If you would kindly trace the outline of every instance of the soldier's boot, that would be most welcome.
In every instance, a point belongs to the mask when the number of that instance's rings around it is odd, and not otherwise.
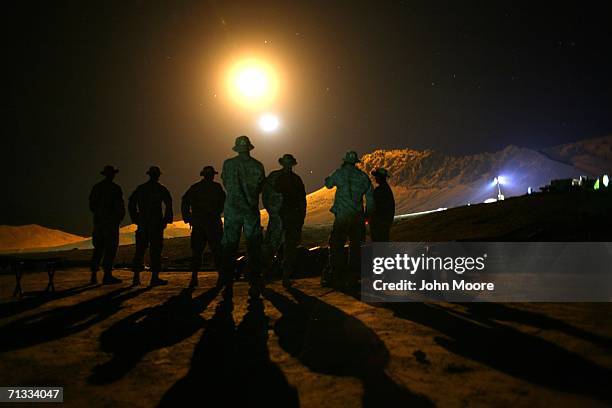
[[[263,286],[260,277],[258,277],[253,279],[250,283],[249,292],[248,290],[249,298],[252,299],[259,299],[261,295]]]
[[[320,282],[322,287],[326,287],[328,288],[332,287],[333,280],[332,277],[331,266],[327,265],[322,268],[321,275],[321,280]]]
[[[196,272],[192,272],[192,276],[189,285],[190,288],[198,287],[198,273]]]
[[[274,278],[274,255],[270,255],[270,250],[266,248],[264,251],[262,266],[262,284],[265,285],[271,282]]]
[[[228,282],[230,283],[226,283],[225,288],[222,293],[222,297],[227,303],[227,301],[231,302],[232,301],[233,293],[233,282]]]
[[[220,272],[218,272],[218,275],[216,283],[216,288],[220,289],[221,288],[224,286],[224,278],[222,273]]]
[[[290,271],[283,271],[282,284],[285,288],[287,288],[291,287],[293,283],[290,277],[291,275]]]
[[[139,271],[135,271],[133,277],[132,282],[132,286],[139,286],[141,283],[140,277],[140,273]]]
[[[93,270],[91,271],[90,284],[96,284],[98,283],[97,276],[97,271]]]
[[[153,271],[152,274],[151,280],[149,284],[150,287],[167,285],[169,281],[159,278],[159,272],[157,271]]]
[[[112,274],[112,270],[110,271],[106,270],[108,271],[104,271],[103,280],[102,279],[103,284],[107,285],[108,284],[118,284],[122,282],[122,280],[113,276]]]
[[[339,290],[344,290],[346,287],[348,282],[346,266],[343,266],[332,271],[332,288]]]

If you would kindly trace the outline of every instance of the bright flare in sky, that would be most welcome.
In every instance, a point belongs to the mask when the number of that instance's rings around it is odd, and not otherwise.
[[[276,96],[278,84],[277,76],[274,70],[269,64],[257,59],[245,59],[235,64],[230,70],[228,78],[228,82],[230,93],[236,102],[245,106],[255,108],[264,106],[273,101]]]
[[[249,67],[238,73],[236,80],[236,85],[241,93],[248,98],[261,98],[266,92],[268,88],[268,79],[263,71],[255,67]]]
[[[261,129],[266,132],[273,132],[279,128],[280,122],[278,117],[272,114],[265,114],[260,117],[258,122]]]

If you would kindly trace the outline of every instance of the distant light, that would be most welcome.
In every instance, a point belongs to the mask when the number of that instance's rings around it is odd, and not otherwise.
[[[488,198],[490,199],[487,199],[483,202],[486,203],[492,203],[497,202],[497,199],[493,198]]]
[[[593,190],[599,190],[600,186],[600,179],[598,178],[595,183],[593,188],[595,189]]]
[[[532,193],[532,187],[528,187],[527,192],[528,195],[531,195]]]
[[[279,118],[276,116],[272,114],[263,114],[259,119],[258,123],[261,129],[265,132],[273,132],[277,130],[280,124]]]
[[[438,212],[447,210],[446,206],[432,210],[424,211],[412,213],[402,214],[395,215],[394,218],[396,220],[405,219],[411,217]]]
[[[508,181],[505,177],[500,175],[494,178],[493,183],[497,188],[498,192],[498,196],[497,200],[504,200],[504,197],[501,190],[501,185],[505,184]]]
[[[498,176],[494,178],[494,184],[497,185],[502,185],[507,184],[508,181],[506,177],[504,176]]]
[[[602,178],[603,185],[607,188],[609,185],[609,176],[606,174],[604,174]]]

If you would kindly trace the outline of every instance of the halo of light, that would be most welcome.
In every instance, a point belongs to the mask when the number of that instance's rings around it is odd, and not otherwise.
[[[259,127],[265,132],[273,132],[277,130],[280,125],[280,121],[278,117],[274,114],[267,113],[259,117],[258,123]]]
[[[268,78],[264,72],[256,67],[249,67],[239,72],[238,72],[235,83],[240,93],[247,98],[259,98],[264,95],[268,88]]]
[[[253,58],[248,58],[240,61],[232,66],[229,71],[227,78],[227,84],[230,95],[235,102],[246,107],[258,108],[271,102],[275,99],[278,87],[278,78],[274,69],[268,64],[261,60]]]
[[[506,177],[501,175],[499,177],[498,175],[495,179],[496,184],[500,184],[501,185],[507,184],[508,181]]]

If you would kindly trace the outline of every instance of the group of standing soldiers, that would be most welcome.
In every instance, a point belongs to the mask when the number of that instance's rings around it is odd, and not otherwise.
[[[249,270],[250,296],[259,296],[264,283],[262,272],[271,268],[274,258],[283,246],[282,284],[290,287],[306,212],[306,192],[301,177],[292,171],[297,162],[291,154],[286,154],[278,160],[281,168],[272,172],[266,178],[263,165],[249,154],[254,147],[247,136],[238,136],[232,149],[238,154],[224,162],[221,177],[224,188],[214,180],[217,173],[212,166],[205,166],[201,172],[202,180],[192,185],[182,197],[181,209],[183,220],[191,226],[192,272],[190,287],[198,286],[198,275],[205,247],[209,244],[219,275],[217,286],[231,294],[237,253],[242,232],[245,237]],[[356,167],[359,160],[355,151],[349,151],[344,158],[342,166],[324,181],[327,188],[337,188],[334,205],[331,210],[336,217],[330,239],[330,263],[333,280],[327,282],[336,286],[353,285],[358,279],[360,245],[365,239],[365,223],[369,221],[372,239],[376,241],[388,241],[395,210],[393,195],[387,182],[388,172],[380,168],[372,172],[379,186],[374,189],[367,174]],[[137,226],[135,252],[133,262],[133,285],[140,285],[140,273],[144,268],[144,253],[149,249],[151,276],[150,286],[164,285],[168,282],[160,278],[164,228],[173,221],[172,197],[167,188],[158,182],[162,172],[156,165],[147,170],[149,181],[137,187],[129,198],[128,207],[130,218]],[[122,282],[111,274],[119,242],[119,226],[125,216],[125,207],[121,188],[113,181],[118,170],[108,164],[101,173],[105,178],[93,187],[89,198],[90,208],[94,215],[94,227],[92,239],[94,248],[91,264],[91,282],[97,283],[97,272],[101,264],[104,272],[103,283],[110,284]],[[259,205],[259,194],[270,219],[264,236],[262,232]],[[349,257],[344,256],[344,245],[349,241]]]

